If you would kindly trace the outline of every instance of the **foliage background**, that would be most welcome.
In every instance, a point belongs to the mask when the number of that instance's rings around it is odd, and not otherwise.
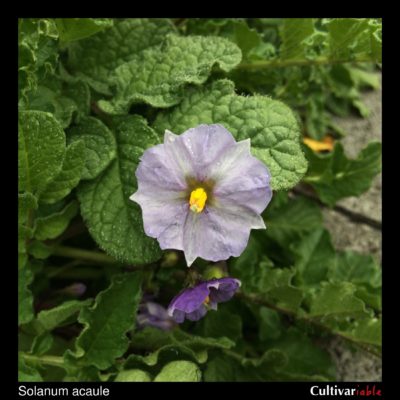
[[[148,381],[207,381],[336,380],[338,375],[326,345],[334,336],[356,352],[381,353],[381,262],[372,255],[334,249],[329,231],[324,228],[319,201],[330,208],[343,198],[362,195],[380,170],[380,143],[370,143],[353,158],[348,158],[341,143],[345,135],[353,135],[337,126],[335,117],[356,113],[365,118],[369,111],[361,99],[361,89],[379,89],[378,69],[381,61],[381,21],[377,19],[239,19],[201,20],[19,19],[19,261],[19,380]],[[151,294],[164,306],[185,285],[187,270],[180,252],[160,252],[157,243],[143,234],[140,209],[126,199],[135,189],[134,169],[143,150],[159,142],[165,127],[179,134],[189,127],[208,122],[223,122],[238,139],[252,137],[253,152],[271,168],[275,192],[272,203],[263,214],[268,230],[252,232],[247,250],[239,257],[216,266],[243,281],[241,293],[196,324],[188,322],[167,333],[151,328],[135,329],[136,311],[143,293]],[[194,266],[198,273],[207,274],[208,263],[198,260]],[[308,145],[300,144],[302,136],[315,140]]]

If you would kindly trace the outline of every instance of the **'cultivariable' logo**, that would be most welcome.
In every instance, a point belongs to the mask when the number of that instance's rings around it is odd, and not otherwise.
[[[355,388],[341,388],[336,385],[332,386],[330,385],[326,385],[322,387],[315,385],[311,387],[310,391],[312,396],[367,396],[365,397],[372,396],[382,396],[382,390],[375,385],[368,385],[362,386],[359,385]]]

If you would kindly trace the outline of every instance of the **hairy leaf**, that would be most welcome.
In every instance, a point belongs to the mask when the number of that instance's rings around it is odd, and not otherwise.
[[[109,28],[113,26],[113,22],[111,19],[103,18],[57,18],[55,20],[59,34],[60,40],[64,42],[68,42],[78,40],[89,37],[98,32],[106,28]]]
[[[81,119],[79,124],[73,127],[68,130],[68,138],[69,142],[73,143],[76,141],[83,141],[85,145],[85,162],[82,173],[82,179],[92,179],[99,175],[110,163],[116,157],[116,149],[115,138],[111,132],[100,120],[93,117],[86,117]]]
[[[29,287],[33,280],[33,273],[28,263],[26,262],[23,264],[18,266],[18,325],[25,324],[29,322],[33,319],[34,315],[33,308],[33,297],[31,291]]]
[[[118,373],[118,374],[114,381],[117,382],[150,382],[151,378],[148,373],[139,369],[132,369],[128,370],[124,370]]]
[[[58,174],[61,169],[65,153],[65,135],[60,125],[51,114],[39,111],[19,111],[19,118],[18,147],[18,188],[20,192],[27,191],[33,194],[39,194],[54,177]]]
[[[77,339],[76,344],[76,351],[73,355],[81,365],[94,366],[100,369],[105,369],[112,365],[115,359],[120,356],[127,350],[129,343],[126,333],[134,327],[135,323],[137,307],[141,297],[141,276],[137,273],[126,274],[115,276],[109,288],[99,293],[96,299],[95,304],[91,307],[84,307],[81,311],[78,319],[80,323],[84,324],[84,329]]]
[[[155,129],[162,134],[166,128],[177,134],[200,124],[220,123],[224,126],[239,140],[251,138],[252,153],[267,165],[271,174],[271,185],[274,190],[287,189],[295,185],[307,170],[307,163],[301,150],[299,141],[300,133],[296,119],[289,108],[282,103],[263,96],[242,97],[235,94],[233,83],[227,80],[219,80],[202,89],[190,89],[181,104],[168,113],[164,112],[159,114],[155,123]]]
[[[355,296],[356,287],[352,284],[348,282],[332,283],[324,282],[319,290],[315,294],[312,299],[309,314],[312,317],[320,317],[335,316],[342,317],[365,314],[365,304]]]
[[[82,216],[87,223],[91,234],[101,248],[114,257],[129,263],[147,263],[157,260],[160,256],[161,252],[156,241],[145,235],[142,224],[141,212],[139,206],[128,198],[136,189],[136,179],[134,173],[137,167],[139,160],[145,149],[158,143],[158,137],[142,117],[131,116],[120,120],[115,131],[117,141],[118,157],[107,170],[93,181],[81,183],[78,190],[78,195],[81,205]]]
[[[77,214],[79,210],[79,203],[75,200],[71,202],[60,211],[44,217],[35,219],[35,230],[34,234],[36,239],[41,240],[53,239],[63,233],[68,226],[70,222]]]
[[[166,365],[154,379],[155,382],[199,382],[201,379],[201,372],[198,366],[192,362],[186,361],[173,361]]]
[[[144,102],[156,107],[170,107],[180,102],[183,97],[183,86],[190,83],[198,85],[205,82],[210,74],[213,66],[217,63],[222,71],[227,72],[236,66],[241,60],[241,51],[235,44],[223,38],[194,36],[182,37],[175,35],[167,35],[165,43],[160,47],[155,47],[145,50],[130,61],[119,66],[115,72],[116,96],[110,101],[100,101],[99,105],[105,112],[113,114],[125,114],[133,102]]]
[[[59,326],[62,326],[64,322],[70,319],[70,317],[82,310],[83,307],[88,307],[92,302],[91,298],[87,300],[83,301],[72,300],[64,302],[58,306],[50,309],[39,312],[36,319],[34,323],[35,330],[40,333],[47,331],[50,331]]]
[[[109,87],[111,73],[121,64],[130,60],[137,54],[145,49],[162,43],[167,33],[175,31],[174,27],[168,19],[147,19],[131,18],[124,20],[118,20],[114,22],[114,26],[87,39],[71,43],[69,47],[69,65],[76,75],[83,78],[86,82],[98,92],[106,94],[111,94]]]
[[[46,187],[40,197],[40,201],[44,203],[54,203],[66,197],[77,185],[80,181],[85,163],[86,148],[83,140],[78,140],[73,142],[67,147],[64,161],[61,170],[50,182]]]
[[[46,77],[48,73],[54,72],[57,64],[58,58],[57,44],[58,32],[53,20],[50,19],[24,18],[18,20],[18,78],[19,100],[26,100],[28,93],[37,89],[38,83]]]

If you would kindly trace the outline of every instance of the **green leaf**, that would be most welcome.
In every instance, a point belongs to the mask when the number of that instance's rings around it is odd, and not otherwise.
[[[51,114],[39,111],[20,111],[19,116],[18,149],[18,188],[20,192],[27,191],[35,195],[40,193],[54,177],[58,174],[61,169],[65,153],[65,135],[60,125]]]
[[[209,312],[201,322],[201,326],[198,327],[198,331],[202,333],[205,337],[212,337],[216,338],[221,337],[226,337],[236,342],[242,335],[242,321],[239,316],[234,314],[223,308],[222,308],[215,312]]]
[[[362,57],[369,58],[373,61],[381,62],[381,23],[375,19],[363,18],[336,18],[325,21],[325,25],[329,33],[329,49],[331,58],[350,60],[357,56]]]
[[[69,224],[72,219],[77,215],[79,210],[79,205],[75,199],[59,212],[54,213],[45,217],[35,219],[35,232],[34,234],[36,239],[41,240],[53,239],[62,234]]]
[[[344,153],[343,147],[340,143],[336,142],[333,152],[327,155],[318,154],[304,147],[309,164],[309,169],[305,181],[313,186],[322,201],[332,207],[340,199],[351,196],[358,196],[370,188],[373,179],[381,170],[381,143],[377,142],[370,143],[361,151],[356,159],[348,159]]]
[[[174,361],[164,366],[160,373],[155,377],[154,382],[197,382],[201,381],[201,372],[198,366],[192,362],[186,361]]]
[[[46,259],[52,255],[54,245],[47,245],[41,241],[33,240],[29,243],[28,249],[28,253],[37,259],[41,259],[39,260]]]
[[[208,356],[208,351],[216,349],[229,349],[236,344],[226,337],[215,338],[198,336],[192,335],[177,329],[169,333],[165,333],[155,328],[148,327],[143,330],[134,334],[132,338],[132,346],[136,349],[150,353],[144,356],[137,354],[130,354],[127,358],[124,367],[125,369],[140,368],[147,366],[154,366],[163,362],[181,359],[188,359],[200,363],[206,363]]]
[[[366,318],[356,322],[356,327],[350,331],[345,332],[345,331],[340,332],[340,334],[353,340],[357,342],[380,347],[382,346],[382,318],[374,318],[370,319]]]
[[[308,232],[311,232],[319,228],[322,224],[322,213],[320,207],[314,202],[303,197],[299,197],[277,206],[271,204],[264,213],[264,217],[267,228],[265,232],[268,238],[277,242],[283,247],[287,248],[292,243]]]
[[[18,265],[18,325],[25,324],[29,322],[33,319],[34,315],[33,308],[33,297],[29,287],[33,280],[34,276],[29,264],[26,262],[22,265]]]
[[[25,193],[18,194],[18,257],[18,266],[22,267],[26,261],[26,246],[28,242],[33,236],[33,230],[31,226],[33,218],[33,211],[37,209],[38,206],[37,199],[34,195],[28,192],[23,192]]]
[[[262,45],[261,40],[261,36],[255,29],[251,29],[243,18],[221,19],[189,18],[187,22],[186,34],[191,35],[214,36],[218,36],[226,38],[237,45],[242,50],[243,59],[254,56],[254,53],[258,51],[260,46]]]
[[[115,138],[109,129],[99,119],[92,117],[83,117],[78,125],[76,125],[68,130],[68,142],[73,143],[76,141],[83,141],[85,145],[85,164],[82,173],[82,179],[92,179],[98,176],[110,163],[116,157],[116,149]]]
[[[381,297],[382,275],[381,267],[372,256],[360,254],[352,251],[348,251],[336,254],[336,263],[331,268],[328,274],[329,279],[336,282],[345,281],[349,281],[357,286],[356,296],[362,300],[368,305],[378,310],[381,310]]]
[[[82,77],[86,82],[98,92],[106,94],[111,94],[109,87],[110,83],[110,77],[113,71],[120,65],[131,60],[135,55],[147,48],[158,45],[164,41],[166,34],[176,31],[174,27],[168,19],[145,19],[132,18],[120,21],[115,21],[114,26],[87,39],[69,44],[69,65],[78,77]]]
[[[237,366],[229,359],[225,356],[221,355],[213,358],[212,360],[207,363],[206,368],[204,372],[204,382],[232,382],[236,381],[236,370]]]
[[[31,193],[27,192],[23,193],[18,194],[18,225],[22,225],[21,226],[25,225],[29,223],[29,214],[31,210],[36,210],[38,206],[37,202],[37,198]]]
[[[309,18],[288,18],[283,21],[281,28],[282,43],[280,47],[280,59],[306,59],[308,47],[307,40],[315,33],[313,19]]]
[[[67,147],[64,161],[61,170],[58,175],[55,176],[46,187],[40,197],[40,201],[44,203],[54,203],[64,198],[76,187],[80,180],[82,175],[85,162],[86,148],[83,140],[78,140],[73,142]]]
[[[133,369],[129,370],[120,371],[114,381],[117,382],[150,382],[151,378],[147,372],[137,369]]]
[[[134,172],[145,149],[158,143],[158,137],[141,116],[130,116],[120,120],[115,129],[118,152],[118,157],[106,171],[91,182],[82,182],[78,188],[78,195],[81,205],[81,213],[89,228],[90,233],[102,249],[114,257],[128,263],[143,264],[155,261],[160,257],[161,252],[156,241],[146,236],[143,229],[141,212],[139,206],[128,198],[135,192],[137,187]]]
[[[99,107],[104,111],[111,114],[124,114],[128,112],[131,105],[136,102],[144,102],[156,107],[170,107],[179,103],[183,97],[183,86],[189,84],[195,84],[199,85],[205,82],[210,74],[213,66],[217,63],[222,71],[228,72],[241,61],[241,51],[235,44],[223,38],[195,36],[183,37],[169,34],[161,47],[154,47],[144,51],[127,63],[123,64],[116,69],[114,81],[116,85],[116,96],[110,101],[99,101]]]
[[[60,40],[64,42],[68,42],[78,40],[89,37],[98,32],[102,31],[103,29],[112,27],[113,23],[112,19],[102,18],[56,18],[55,20],[59,34]]]
[[[230,266],[230,270],[231,274],[241,280],[242,284],[241,289],[246,295],[255,295],[261,297],[263,300],[275,303],[280,306],[295,311],[298,309],[303,297],[302,289],[293,286],[292,281],[295,274],[295,270],[287,268],[274,268],[273,263],[266,256],[262,255],[262,244],[254,238],[250,237],[249,245],[238,259],[232,259]]]
[[[277,340],[271,342],[271,346],[284,352],[288,358],[287,364],[283,367],[282,372],[286,373],[288,379],[293,380],[333,380],[336,378],[335,367],[328,353],[314,345],[310,339],[302,332],[296,328],[291,327]]]
[[[320,282],[326,280],[327,274],[330,269],[334,267],[336,261],[335,256],[335,250],[332,244],[329,232],[322,228],[317,228],[302,239],[299,243],[294,246],[293,250],[296,254],[295,258],[296,260],[295,267],[297,271],[297,278],[304,286],[312,286],[319,285]]]
[[[53,336],[48,332],[43,332],[43,333],[35,337],[33,341],[30,353],[39,356],[43,355],[48,352],[51,348],[53,344]]]
[[[310,317],[319,317],[317,318],[332,316],[342,317],[353,316],[359,316],[365,313],[365,303],[355,296],[356,286],[348,282],[323,282],[320,289],[315,293],[311,300],[311,304],[309,314]]]
[[[288,189],[294,186],[301,178],[306,171],[307,165],[299,143],[300,131],[295,117],[290,109],[281,102],[262,96],[241,97],[234,93],[234,86],[232,82],[227,80],[219,80],[204,88],[199,89],[189,88],[183,101],[169,113],[159,113],[155,123],[155,129],[161,133],[168,129],[179,134],[190,128],[203,124],[219,123],[226,127],[238,140],[251,139],[252,151],[253,155],[265,163],[271,172],[271,185],[274,190]]]
[[[18,357],[18,382],[42,382],[43,380],[40,374],[36,368],[32,366],[27,364],[25,360],[22,352],[19,352]]]
[[[72,316],[82,310],[83,307],[88,307],[92,303],[92,299],[88,299],[84,301],[70,300],[72,301],[66,301],[59,305],[53,308],[39,312],[35,321],[34,322],[34,327],[37,332],[40,333],[53,330],[55,328],[63,325],[67,321],[69,321]]]
[[[47,74],[55,71],[58,59],[58,50],[57,43],[58,33],[54,21],[50,19],[39,19],[35,18],[27,19],[23,18],[18,20],[18,78],[19,100],[26,100],[29,92],[36,90],[38,84]]]
[[[342,280],[351,282],[357,285],[367,285],[372,288],[380,288],[382,284],[382,272],[380,266],[372,256],[361,254],[351,251],[346,251],[338,254],[336,263],[329,272],[329,278],[332,280]]]
[[[241,362],[240,360],[241,367],[237,373],[236,381],[260,381],[279,380],[277,374],[280,369],[287,364],[287,356],[281,350],[275,349],[268,349],[260,358],[250,358],[242,357]]]
[[[76,112],[75,120],[78,124],[81,118],[89,115],[90,111],[90,98],[91,98],[89,86],[84,82],[79,80],[69,79],[65,77],[63,78],[67,81],[63,88],[63,94],[67,97],[73,100],[76,106]]]
[[[89,114],[90,108],[90,93],[88,85],[84,82],[71,78],[62,68],[59,74],[49,74],[41,80],[36,90],[29,93],[26,101],[20,100],[19,105],[22,109],[42,111],[52,113],[64,129],[68,127],[73,120],[78,121],[81,117]]]
[[[78,320],[84,325],[84,329],[76,341],[76,350],[75,354],[70,354],[76,358],[80,365],[95,366],[99,369],[105,369],[111,366],[116,358],[122,356],[129,346],[129,341],[126,335],[128,331],[134,328],[138,304],[141,298],[141,275],[137,273],[130,273],[116,276],[115,275],[109,288],[103,291],[96,297],[95,304],[91,307],[84,307],[81,311]]]
[[[275,349],[269,349],[260,358],[247,358],[235,353],[229,353],[225,356],[219,356],[212,359],[207,365],[204,375],[204,381],[222,381],[226,382],[241,381],[261,381],[282,380],[282,376],[279,374],[279,370],[287,363],[287,357],[282,351]]]
[[[27,108],[31,110],[36,110],[51,113],[59,122],[63,129],[69,126],[72,120],[73,113],[76,111],[77,107],[73,100],[63,95],[61,91],[61,83],[54,85],[50,83],[48,77],[45,82],[38,86],[37,90],[31,93],[30,93],[27,104]]]
[[[272,339],[277,339],[281,335],[283,328],[279,313],[276,311],[266,307],[260,307],[259,312],[260,321],[259,326],[259,337],[261,341],[264,341]]]

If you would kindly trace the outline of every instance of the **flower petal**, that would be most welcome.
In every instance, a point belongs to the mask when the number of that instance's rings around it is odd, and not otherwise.
[[[183,227],[188,211],[188,206],[184,198],[183,200],[181,195],[173,192],[164,191],[157,188],[149,189],[151,188],[142,188],[147,186],[147,182],[134,194],[129,198],[137,203],[142,207],[143,224],[145,232],[148,236],[158,239],[161,249],[183,249]]]
[[[171,158],[164,144],[160,144],[146,150],[143,154],[140,162],[136,171],[136,175],[139,189],[144,182],[155,187],[170,191],[182,191],[186,189],[185,173],[176,165],[175,160]]]
[[[226,260],[231,256],[239,256],[244,250],[248,242],[251,229],[256,229],[265,228],[264,222],[260,215],[249,208],[231,203],[227,203],[226,205],[217,207],[206,206],[203,212],[198,214],[189,212],[185,223],[183,235],[183,247],[188,267],[192,264],[197,257],[212,261]]]
[[[186,315],[185,312],[182,311],[177,309],[174,309],[170,315],[174,320],[175,322],[180,323],[184,322],[185,316]]]
[[[218,289],[214,288],[215,287],[210,287],[210,293],[209,297],[211,302],[219,303],[220,302],[225,302],[231,299],[234,295],[237,290],[240,286],[240,282],[236,279],[230,278],[224,278],[217,280],[219,281],[219,285]]]
[[[220,202],[222,206],[227,204],[236,205],[240,205],[250,209],[257,213],[261,213],[266,208],[272,197],[272,191],[270,187],[270,174],[267,167],[260,161],[250,154],[250,140],[246,140],[236,144],[233,148],[229,149],[224,155],[222,160],[220,166],[214,166],[212,172],[212,176],[217,183],[214,189],[214,195]]]
[[[168,315],[172,316],[175,309],[180,310],[186,313],[190,313],[198,309],[203,303],[209,294],[209,290],[206,283],[203,283],[198,285],[193,288],[188,288],[184,290],[173,299],[168,308]]]
[[[168,153],[175,161],[184,172],[188,176],[194,177],[201,181],[207,177],[208,166],[217,162],[221,155],[236,143],[231,133],[220,124],[204,125],[204,124],[188,130],[179,136],[175,135],[168,131],[165,132],[164,142]]]
[[[207,310],[206,306],[202,304],[199,308],[190,313],[187,313],[186,316],[187,319],[192,321],[196,321],[204,317],[207,312]]]

